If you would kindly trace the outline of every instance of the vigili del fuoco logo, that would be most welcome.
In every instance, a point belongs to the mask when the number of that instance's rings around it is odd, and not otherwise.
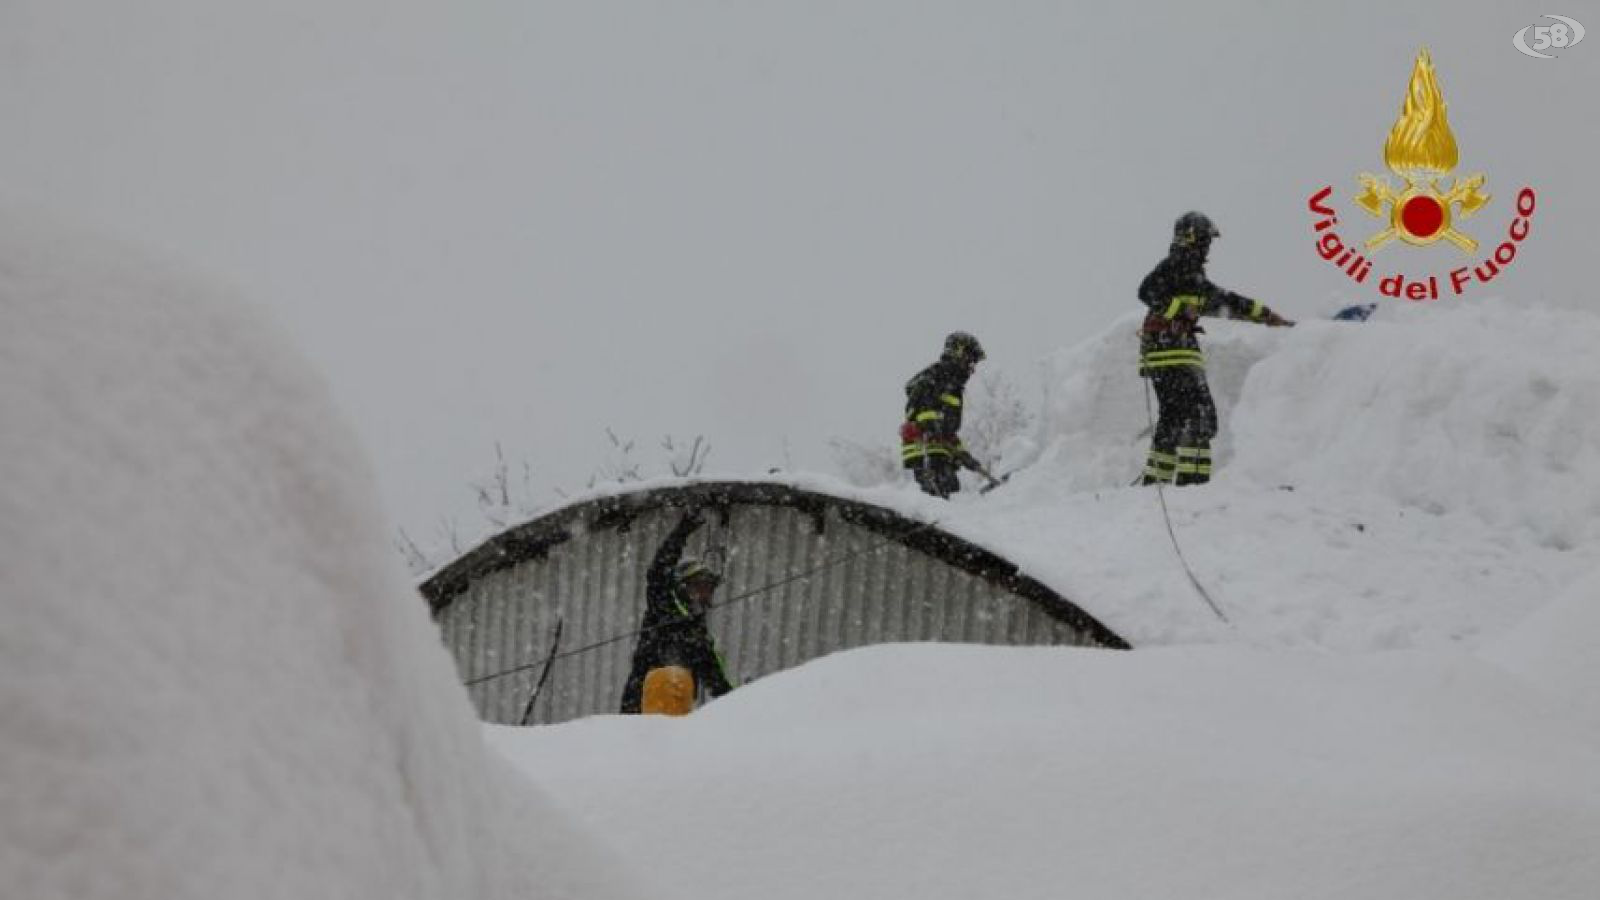
[[[1384,296],[1418,301],[1439,299],[1443,293],[1461,297],[1476,286],[1490,283],[1513,263],[1521,243],[1528,237],[1536,204],[1535,190],[1525,186],[1515,195],[1515,214],[1502,233],[1506,236],[1490,251],[1482,251],[1467,223],[1491,202],[1484,173],[1455,177],[1460,154],[1447,117],[1447,109],[1428,50],[1421,50],[1415,62],[1400,116],[1391,130],[1383,152],[1386,165],[1401,181],[1397,187],[1386,176],[1363,174],[1359,177],[1361,192],[1352,199],[1356,208],[1378,220],[1378,230],[1359,244],[1347,241],[1335,229],[1342,226],[1332,202],[1335,189],[1327,185],[1312,195],[1307,206],[1315,216],[1316,249],[1321,258],[1340,269],[1356,284],[1371,284]],[[1373,279],[1374,258],[1397,241],[1403,245],[1427,246],[1442,240],[1454,245],[1466,259],[1463,265],[1441,272],[1417,274],[1399,271]]]

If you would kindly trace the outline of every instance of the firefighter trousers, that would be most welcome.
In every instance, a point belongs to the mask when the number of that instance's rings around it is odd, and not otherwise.
[[[1216,409],[1202,367],[1185,365],[1156,370],[1149,375],[1159,408],[1142,483],[1200,484],[1209,481],[1211,473],[1211,441],[1218,429]]]

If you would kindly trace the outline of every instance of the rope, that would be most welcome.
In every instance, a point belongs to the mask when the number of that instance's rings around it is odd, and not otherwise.
[[[708,613],[752,598],[872,552],[902,539],[907,535],[938,526],[940,521],[936,520],[912,528],[904,534],[885,538],[868,546],[825,561],[817,566],[760,586],[708,606]],[[648,629],[641,628],[606,638],[569,650],[552,654],[544,658],[464,681],[464,685],[469,687],[550,664],[556,661],[590,652],[615,643],[642,635],[655,630],[677,624],[669,621]]]
[[[1185,557],[1177,539],[1164,493],[1164,485],[1158,481],[1155,485],[1167,533],[1178,560],[1190,583],[1199,595],[1221,621],[1231,625],[1230,621],[1197,578]],[[1155,423],[1150,396],[1151,390],[1148,379],[1143,379],[1145,383],[1145,402],[1152,435],[1154,434]]]

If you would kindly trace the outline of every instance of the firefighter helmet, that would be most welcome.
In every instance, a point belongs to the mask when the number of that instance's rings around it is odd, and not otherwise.
[[[714,587],[722,582],[721,576],[704,562],[698,559],[691,557],[682,560],[674,567],[673,574],[676,581],[681,584],[686,584],[692,581],[709,581]]]
[[[1185,213],[1177,219],[1174,225],[1173,247],[1208,246],[1212,239],[1220,236],[1220,232],[1210,218],[1198,211],[1191,211]]]
[[[966,361],[974,364],[986,358],[985,354],[978,340],[972,334],[962,331],[957,331],[947,336],[944,343],[943,355],[948,358],[961,361]]]

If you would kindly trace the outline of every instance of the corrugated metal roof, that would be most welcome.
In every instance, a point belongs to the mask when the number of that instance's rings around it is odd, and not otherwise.
[[[490,722],[519,723],[536,680],[546,665],[557,620],[564,622],[561,642],[531,721],[554,722],[617,709],[644,603],[644,569],[683,509],[695,505],[713,510],[709,525],[691,537],[688,553],[726,552],[725,578],[707,622],[737,682],[750,680],[838,649],[885,642],[922,640],[1000,644],[1059,644],[1127,648],[1126,642],[1065,598],[983,548],[883,508],[775,483],[714,482],[653,489],[580,503],[508,530],[463,556],[422,586],[481,716]]]

